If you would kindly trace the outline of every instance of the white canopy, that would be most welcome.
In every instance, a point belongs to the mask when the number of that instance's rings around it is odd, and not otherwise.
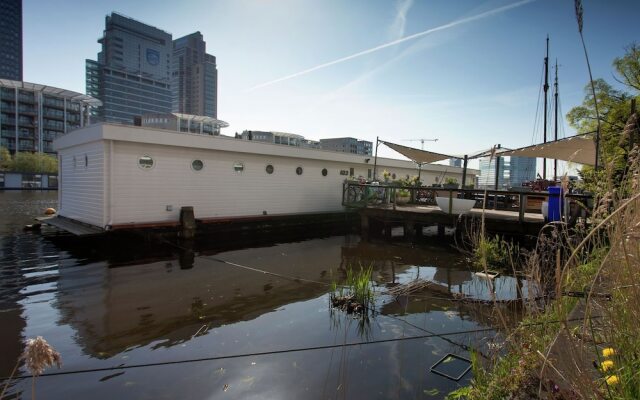
[[[555,141],[533,145],[512,150],[498,151],[499,156],[509,156],[530,157],[556,159],[571,162],[589,165],[595,165],[596,152],[594,139],[582,135],[565,138]]]
[[[432,163],[435,162],[451,158],[454,158],[454,156],[446,155],[438,153],[421,150],[388,142],[380,140],[379,142],[384,144],[389,147],[417,163],[422,164]]]

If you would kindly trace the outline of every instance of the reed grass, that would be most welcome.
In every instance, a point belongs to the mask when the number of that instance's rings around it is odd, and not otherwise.
[[[606,166],[601,191],[596,194],[596,200],[588,224],[570,229],[561,224],[547,225],[540,234],[535,248],[523,255],[514,269],[521,268],[527,276],[529,287],[535,286],[543,301],[537,301],[531,297],[525,305],[526,316],[517,327],[504,327],[507,337],[503,351],[487,362],[474,359],[474,377],[471,386],[455,391],[449,398],[482,399],[517,399],[540,398],[567,399],[640,399],[640,165],[637,145],[629,154],[625,175],[618,182],[612,178],[613,168]],[[488,251],[480,249],[477,253],[483,266],[488,264]],[[584,292],[585,299],[562,296],[571,291]]]
[[[373,265],[366,267],[360,265],[359,268],[348,267],[346,271],[346,278],[343,284],[339,284],[335,281],[332,282],[331,289],[331,301],[333,306],[341,308],[350,313],[352,312],[364,314],[368,314],[372,307],[374,299],[374,289],[371,277],[372,277]]]

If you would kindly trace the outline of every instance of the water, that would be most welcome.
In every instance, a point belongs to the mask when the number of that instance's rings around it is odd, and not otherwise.
[[[41,335],[62,354],[63,367],[45,372],[69,374],[39,377],[36,388],[37,397],[51,399],[83,398],[102,399],[188,399],[233,398],[237,399],[442,398],[450,391],[469,382],[471,372],[456,382],[431,372],[430,367],[449,353],[469,358],[469,346],[486,353],[496,330],[493,309],[486,305],[452,302],[450,292],[461,292],[479,298],[491,298],[487,282],[474,276],[463,257],[446,246],[423,244],[419,246],[364,242],[354,235],[325,237],[225,251],[211,249],[198,249],[192,262],[186,263],[172,245],[136,252],[137,243],[111,249],[99,240],[72,244],[47,227],[40,234],[21,230],[47,207],[56,207],[56,192],[0,192],[0,355],[0,376],[10,375],[26,339]],[[374,264],[373,277],[376,289],[375,314],[365,323],[329,306],[329,283],[344,278],[347,266]],[[392,297],[384,294],[387,289],[416,278],[426,279],[438,285],[415,296]],[[496,279],[496,292],[499,298],[516,298],[518,282],[509,276]],[[17,379],[10,386],[11,397],[31,398],[31,379]],[[17,374],[29,374],[22,365]]]

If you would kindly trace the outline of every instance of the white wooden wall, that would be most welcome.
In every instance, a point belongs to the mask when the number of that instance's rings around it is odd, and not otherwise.
[[[98,141],[76,146],[59,151],[60,166],[59,193],[59,215],[97,226],[104,227],[103,207],[104,203],[104,142]],[[87,162],[85,167],[85,155]]]
[[[269,214],[282,214],[338,211],[342,210],[342,183],[347,176],[340,174],[340,170],[354,169],[354,175],[367,176],[367,169],[373,169],[373,165],[364,165],[232,152],[157,145],[145,145],[128,142],[114,142],[112,191],[112,224],[139,223],[178,220],[181,206],[193,206],[196,218],[262,215],[265,210]],[[138,158],[145,154],[154,158],[154,167],[148,171],[137,167]],[[197,172],[192,170],[191,163],[195,158],[204,161],[204,168]],[[240,173],[235,172],[233,166],[237,162],[242,162],[245,169]],[[398,168],[398,172],[414,175],[414,170]],[[265,167],[270,164],[275,168],[273,174],[267,174]],[[303,167],[303,175],[296,175],[296,167]],[[329,171],[326,177],[320,173],[324,167]],[[172,210],[167,212],[167,206],[171,206]]]

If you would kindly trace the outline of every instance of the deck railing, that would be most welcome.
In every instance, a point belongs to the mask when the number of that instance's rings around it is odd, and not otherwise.
[[[541,207],[543,201],[547,201],[550,193],[521,190],[456,189],[452,188],[385,185],[364,184],[355,182],[347,182],[343,184],[342,202],[343,206],[352,208],[383,207],[391,205],[394,209],[398,206],[436,205],[436,197],[475,199],[474,208],[483,208],[493,210],[502,210],[518,212],[520,221],[524,220],[525,213],[542,213]],[[564,198],[569,205],[569,210],[578,209],[585,211],[591,210],[592,196],[583,194],[565,194]],[[403,199],[400,195],[401,191],[409,191],[410,197]],[[570,210],[569,214],[576,214]]]

